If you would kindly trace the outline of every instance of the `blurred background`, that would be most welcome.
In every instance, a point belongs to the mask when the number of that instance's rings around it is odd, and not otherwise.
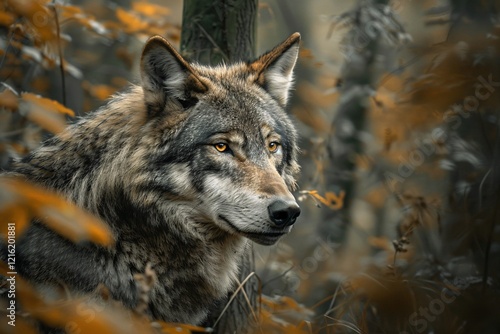
[[[274,247],[256,247],[255,263],[263,294],[260,333],[500,333],[499,285],[500,263],[500,126],[500,1],[378,0],[314,0],[308,1],[260,0],[258,5],[257,54],[265,52],[297,30],[303,36],[294,90],[289,109],[299,130],[302,168],[297,195],[303,211],[291,234]],[[134,1],[71,1],[11,0],[0,3],[0,167],[7,171],[9,159],[27,154],[45,138],[60,131],[71,118],[82,116],[104,104],[110,95],[140,81],[138,67],[142,46],[150,35],[161,34],[179,47],[184,3],[180,0]],[[0,210],[5,209],[6,201],[0,203]]]

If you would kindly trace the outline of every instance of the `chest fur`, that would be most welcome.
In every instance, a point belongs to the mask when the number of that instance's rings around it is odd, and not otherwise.
[[[122,253],[118,256],[123,260],[115,263],[115,267],[121,261],[124,269],[128,271],[128,276],[133,278],[134,273],[143,273],[149,262],[156,276],[156,281],[149,294],[149,311],[154,318],[177,322],[198,323],[203,321],[211,305],[227,295],[237,284],[238,267],[241,262],[241,257],[247,246],[248,241],[240,237],[234,237],[230,236],[223,241],[213,241],[189,239],[177,239],[163,235],[157,235],[153,238],[147,239],[141,238],[120,243],[116,249]]]

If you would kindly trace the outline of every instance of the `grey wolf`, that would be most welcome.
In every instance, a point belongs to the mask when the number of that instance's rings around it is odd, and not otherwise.
[[[298,56],[300,35],[295,33],[271,51],[250,62],[210,67],[188,62],[163,37],[155,36],[146,41],[141,60],[142,85],[133,85],[129,90],[114,97],[103,107],[77,121],[60,134],[48,140],[28,156],[13,163],[13,172],[18,176],[57,192],[72,202],[101,218],[113,232],[114,246],[106,248],[88,243],[75,244],[35,221],[17,243],[17,270],[36,286],[64,285],[77,293],[91,293],[102,283],[113,298],[132,310],[138,303],[138,288],[133,275],[143,272],[149,262],[158,278],[150,293],[147,312],[152,318],[166,321],[199,324],[204,320],[211,305],[234,289],[240,261],[250,241],[270,246],[291,230],[300,210],[291,192],[295,187],[295,176],[298,171],[296,131],[285,110],[293,80],[293,70]]]

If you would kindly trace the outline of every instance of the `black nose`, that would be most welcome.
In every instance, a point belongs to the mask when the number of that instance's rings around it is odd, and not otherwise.
[[[268,206],[269,215],[271,220],[278,226],[283,227],[289,226],[295,223],[296,219],[300,214],[301,211],[298,205],[294,202],[286,202],[281,200],[277,200]]]

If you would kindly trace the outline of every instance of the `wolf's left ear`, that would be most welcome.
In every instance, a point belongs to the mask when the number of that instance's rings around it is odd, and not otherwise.
[[[299,51],[300,33],[294,33],[282,43],[269,52],[263,55],[249,65],[251,70],[257,73],[257,83],[261,85],[275,99],[284,107],[288,100],[288,95],[293,83],[293,70],[297,60]]]
[[[202,93],[206,91],[207,87],[200,79],[193,68],[189,64],[173,47],[167,40],[160,36],[154,36],[147,41],[142,53],[141,62],[141,74],[146,103],[151,106],[163,108],[167,99],[174,99],[182,103],[192,99],[191,93]]]

